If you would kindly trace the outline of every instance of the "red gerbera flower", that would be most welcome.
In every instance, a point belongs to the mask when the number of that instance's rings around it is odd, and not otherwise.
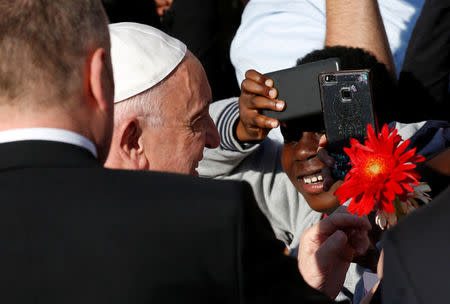
[[[424,161],[424,157],[419,155],[415,155],[415,148],[404,152],[409,143],[409,139],[400,144],[401,138],[393,127],[390,131],[387,125],[383,126],[382,131],[377,138],[374,130],[370,124],[367,127],[367,136],[364,146],[355,139],[350,140],[351,148],[343,148],[350,158],[351,169],[347,174],[344,183],[339,187],[335,193],[341,204],[345,203],[349,198],[351,200],[347,210],[352,214],[356,213],[360,216],[365,214],[369,214],[372,209],[383,210],[388,213],[394,213],[393,200],[397,194],[400,199],[405,198],[407,193],[414,191],[411,185],[417,185],[420,177],[414,169],[416,165],[412,163]]]

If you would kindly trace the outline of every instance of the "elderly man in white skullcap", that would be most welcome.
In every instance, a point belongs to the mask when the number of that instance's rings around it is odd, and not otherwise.
[[[111,148],[105,166],[122,169],[163,171],[197,175],[196,167],[203,156],[203,147],[214,148],[219,145],[219,134],[209,114],[209,104],[211,100],[211,90],[206,75],[200,62],[186,47],[183,43],[150,26],[133,23],[110,24],[111,52],[115,85],[114,130]]]

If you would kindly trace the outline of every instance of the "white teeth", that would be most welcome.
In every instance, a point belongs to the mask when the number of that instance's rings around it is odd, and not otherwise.
[[[309,184],[319,182],[323,180],[323,176],[319,174],[318,175],[310,177],[303,177],[303,179],[304,183]]]

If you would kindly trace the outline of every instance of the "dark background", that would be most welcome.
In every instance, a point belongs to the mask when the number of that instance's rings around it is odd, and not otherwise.
[[[244,6],[240,0],[174,0],[170,9],[165,11],[161,18],[157,15],[154,1],[132,0],[102,0],[111,23],[122,22],[136,22],[151,25],[184,42],[188,48],[202,63],[208,77],[212,91],[214,101],[234,96],[239,96],[240,91],[235,79],[234,69],[230,62],[229,51],[231,42],[240,23],[240,19]]]

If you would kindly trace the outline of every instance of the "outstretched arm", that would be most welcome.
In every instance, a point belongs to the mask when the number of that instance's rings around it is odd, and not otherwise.
[[[284,101],[277,100],[277,91],[273,86],[273,81],[260,73],[250,69],[246,74],[246,78],[242,84],[241,94],[237,102],[236,98],[214,102],[210,107],[210,114],[214,121],[219,131],[221,142],[219,148],[213,149],[205,149],[203,159],[200,163],[199,170],[200,175],[207,177],[216,177],[230,174],[240,163],[258,147],[256,144],[265,139],[272,128],[276,128],[279,124],[278,120],[270,118],[259,113],[260,109],[267,109],[276,111],[280,111],[284,109],[285,105]]]
[[[325,46],[342,46],[362,48],[374,54],[378,61],[385,64],[389,72],[396,78],[395,66],[384,26],[379,9],[377,0],[326,0],[326,33]]]

